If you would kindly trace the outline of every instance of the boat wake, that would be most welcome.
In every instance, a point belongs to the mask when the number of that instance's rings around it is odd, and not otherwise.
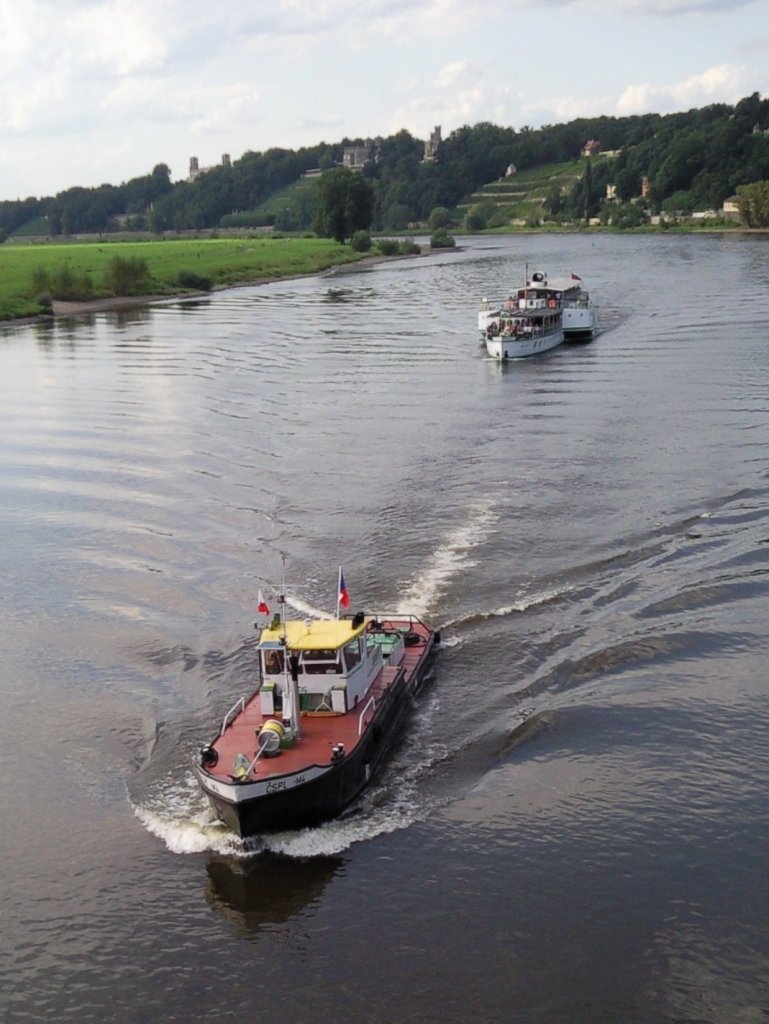
[[[335,618],[333,614],[325,610],[317,608],[309,603],[297,597],[286,593],[286,605],[301,614],[320,620],[331,620]]]
[[[172,853],[185,855],[211,851],[226,855],[243,856],[244,852],[241,839],[215,819],[191,771],[183,781],[168,782],[157,795],[142,803],[132,803],[132,809],[146,830],[161,840]]]
[[[402,595],[398,610],[403,613],[414,613],[424,616],[434,607],[440,595],[444,593],[455,576],[474,566],[472,551],[487,538],[489,528],[498,517],[497,502],[493,497],[487,497],[471,505],[467,519],[453,529],[436,549],[419,576]]]
[[[315,828],[261,837],[264,843],[262,849],[296,858],[323,857],[340,854],[355,844],[408,828],[430,817],[446,797],[426,793],[422,784],[426,775],[446,757],[446,749],[435,740],[436,731],[434,719],[439,710],[433,702],[423,704],[412,720],[408,740],[396,750],[374,785],[365,791],[362,797],[340,817]]]
[[[419,735],[432,732],[426,715],[408,746],[408,759],[396,756],[386,768],[380,780],[340,817],[313,828],[263,835],[244,841],[216,819],[191,772],[182,780],[166,780],[155,795],[133,806],[134,813],[147,831],[161,840],[172,853],[183,855],[213,852],[226,856],[245,858],[271,853],[294,858],[325,857],[342,853],[355,844],[406,828],[428,816],[435,803],[419,792],[419,782],[424,773],[443,756],[443,752],[420,741]],[[413,757],[414,750],[419,750],[419,757]]]
[[[442,629],[466,627],[476,625],[497,618],[506,618],[512,615],[523,613],[535,608],[558,602],[575,590],[574,585],[567,584],[562,586],[554,586],[537,593],[522,595],[520,599],[485,611],[479,610],[466,615],[447,620],[442,623]],[[462,642],[461,637],[456,636],[442,640],[443,646],[456,646]]]

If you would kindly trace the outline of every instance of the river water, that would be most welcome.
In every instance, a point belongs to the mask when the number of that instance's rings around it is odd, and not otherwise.
[[[206,299],[0,330],[0,702],[2,904],[0,1017],[6,1024],[112,1022],[487,1022],[758,1022],[769,1016],[767,840],[769,563],[769,242],[754,236],[565,236],[466,239],[461,251],[212,295]],[[421,612],[441,628],[444,644],[400,746],[354,815],[318,829],[273,837],[248,857],[212,821],[190,775],[191,758],[250,683],[257,591],[276,595],[285,556],[287,597],[297,612],[333,611],[340,563],[355,608],[400,607]],[[520,281],[526,261],[532,269],[581,274],[601,308],[597,339],[503,367],[484,359],[474,331],[477,301]]]

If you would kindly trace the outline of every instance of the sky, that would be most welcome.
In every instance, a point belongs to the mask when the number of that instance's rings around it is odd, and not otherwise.
[[[0,0],[0,199],[51,196],[70,187],[120,183],[151,172],[159,162],[170,166],[172,182],[186,178],[192,155],[205,167],[275,146],[293,149],[325,142],[390,135],[404,128],[422,140],[438,125],[445,139],[454,129],[484,121],[516,129],[568,122],[578,117],[665,113],[736,101],[755,92],[769,96],[769,0],[360,0]]]

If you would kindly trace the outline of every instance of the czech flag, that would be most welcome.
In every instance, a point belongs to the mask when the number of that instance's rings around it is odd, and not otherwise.
[[[269,615],[270,613],[270,609],[267,603],[264,598],[262,591],[259,588],[258,595],[258,602],[257,611],[262,614]]]
[[[338,600],[339,606],[346,608],[350,606],[350,597],[345,582],[343,573],[340,566],[339,575]]]

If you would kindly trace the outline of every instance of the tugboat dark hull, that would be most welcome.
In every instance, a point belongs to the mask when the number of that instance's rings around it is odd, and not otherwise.
[[[195,767],[199,783],[206,794],[217,817],[230,829],[243,838],[313,826],[337,817],[355,800],[370,783],[398,741],[404,719],[429,670],[433,641],[432,636],[424,645],[418,662],[411,673],[402,670],[383,696],[353,749],[337,757],[330,757],[326,763],[307,763],[297,771],[277,778],[268,783],[231,781],[224,785],[201,765]]]

